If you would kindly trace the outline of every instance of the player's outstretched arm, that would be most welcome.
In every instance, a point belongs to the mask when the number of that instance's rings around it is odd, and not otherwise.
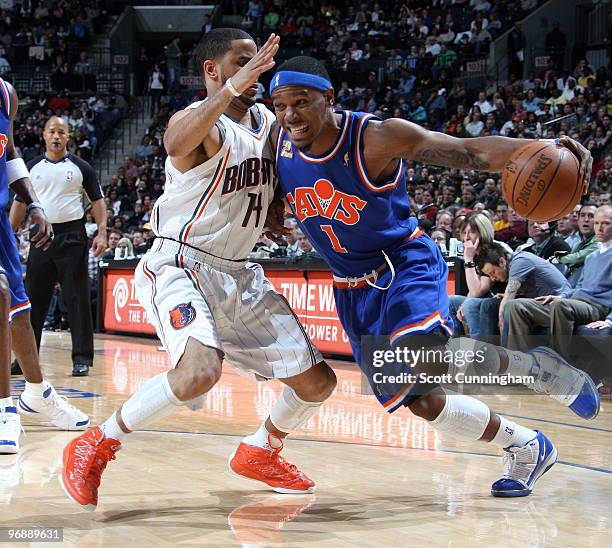
[[[13,87],[6,83],[10,96],[11,105],[9,133],[6,148],[7,169],[9,177],[9,184],[14,192],[23,200],[25,209],[29,213],[31,223],[37,226],[38,230],[31,240],[37,248],[48,249],[52,242],[53,237],[51,224],[49,223],[32,186],[27,168],[25,164],[14,147],[13,128],[13,121],[18,109],[18,96]],[[21,219],[23,219],[23,210]]]
[[[235,97],[231,88],[226,84],[215,94],[195,109],[185,109],[173,115],[164,134],[164,144],[166,151],[170,157],[181,158],[188,156],[207,139],[210,139],[207,149],[219,149],[221,145],[219,131],[214,127],[217,121]],[[273,34],[261,48],[231,79],[232,88],[240,94],[247,90],[253,83],[257,81],[260,75],[274,66],[273,57],[278,50],[279,37]],[[213,61],[205,61],[204,70],[216,71]]]
[[[381,122],[369,124],[365,134],[364,143],[367,156],[384,157],[394,156],[411,158],[418,161],[435,165],[461,169],[471,169],[490,172],[501,172],[504,166],[514,152],[531,141],[527,139],[523,139],[495,136],[468,138],[457,138],[441,133],[427,130],[416,124],[397,118],[392,118]],[[574,153],[580,162],[581,168],[580,175],[584,185],[587,187],[592,165],[592,158],[589,151],[571,138],[563,138],[559,141]]]

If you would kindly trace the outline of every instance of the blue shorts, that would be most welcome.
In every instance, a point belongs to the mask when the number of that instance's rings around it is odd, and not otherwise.
[[[427,334],[441,334],[436,339],[441,346],[452,335],[453,325],[449,312],[449,300],[447,290],[448,268],[437,246],[426,234],[405,241],[391,252],[386,251],[395,270],[395,278],[388,290],[382,290],[366,285],[360,288],[333,289],[339,318],[349,338],[356,361],[368,380],[379,402],[391,413],[408,401],[411,386],[404,383],[384,383],[375,381],[375,374],[383,372],[385,376],[395,376],[411,372],[411,368],[403,361],[374,366],[372,356],[374,350],[390,349],[396,346],[410,346],[410,339],[417,341]],[[391,280],[392,272],[387,268],[375,282],[378,287],[386,287]]]
[[[31,306],[24,287],[22,269],[19,257],[18,249],[14,235],[6,212],[0,208],[0,273],[7,277],[11,294],[11,299],[9,315],[9,321],[11,321],[14,315],[29,310]]]

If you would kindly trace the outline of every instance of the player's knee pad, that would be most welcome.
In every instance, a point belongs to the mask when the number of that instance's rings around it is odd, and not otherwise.
[[[446,397],[445,406],[436,419],[428,423],[438,430],[461,437],[473,440],[478,440],[483,436],[490,419],[490,409],[482,402],[474,398],[446,391]]]
[[[323,402],[310,402],[302,400],[291,387],[285,386],[279,398],[270,413],[270,419],[274,426],[282,432],[289,433],[295,430],[303,425],[314,415]]]

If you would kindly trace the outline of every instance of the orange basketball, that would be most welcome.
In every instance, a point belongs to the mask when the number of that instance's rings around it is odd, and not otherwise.
[[[533,141],[515,152],[507,162],[502,172],[502,192],[509,205],[521,216],[536,221],[549,221],[556,220],[571,212],[580,199],[582,187],[579,180],[579,162],[573,153],[566,147],[545,141]]]

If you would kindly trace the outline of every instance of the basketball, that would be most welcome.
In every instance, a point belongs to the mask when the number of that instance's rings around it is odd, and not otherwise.
[[[579,178],[579,162],[573,153],[565,147],[552,142],[534,141],[516,151],[507,162],[502,172],[502,191],[507,202],[522,217],[536,221],[549,221],[556,220],[569,213],[580,200],[582,188]]]

